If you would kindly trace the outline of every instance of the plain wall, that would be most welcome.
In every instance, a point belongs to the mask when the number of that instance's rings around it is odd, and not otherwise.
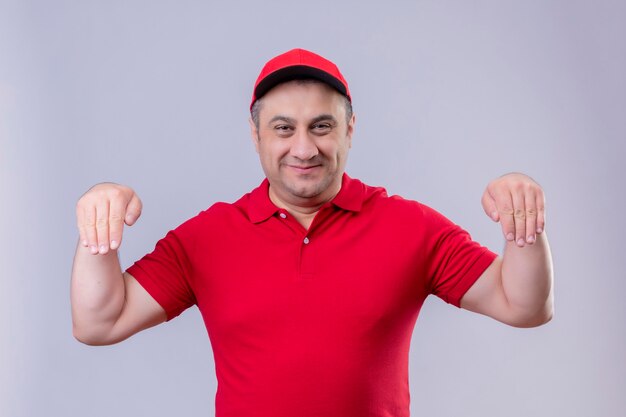
[[[111,180],[133,186],[144,201],[144,214],[136,226],[126,230],[120,257],[125,267],[149,251],[167,231],[217,201],[232,201],[261,182],[262,172],[249,137],[247,118],[252,85],[262,65],[268,58],[296,46],[311,49],[337,62],[351,85],[357,124],[347,172],[367,182],[430,205],[470,231],[477,240],[499,252],[504,245],[499,228],[483,214],[479,199],[488,180],[510,171],[526,171],[544,186],[547,197],[547,231],[552,245],[556,275],[556,317],[546,326],[527,330],[513,329],[429,297],[415,328],[410,359],[411,409],[414,416],[623,416],[626,405],[626,327],[624,234],[626,129],[626,3],[619,1],[326,1],[169,1],[49,1],[0,0],[0,403],[0,416],[214,416],[215,375],[210,345],[198,311],[192,308],[174,321],[142,333],[117,346],[92,348],[72,339],[68,280],[77,237],[74,210],[77,199],[94,183]]]

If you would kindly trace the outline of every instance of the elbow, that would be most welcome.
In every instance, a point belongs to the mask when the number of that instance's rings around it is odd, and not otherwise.
[[[554,310],[552,306],[551,306],[544,316],[544,320],[543,321],[540,325],[546,324],[551,321],[554,315]]]
[[[554,314],[554,310],[552,304],[531,315],[525,315],[517,318],[516,320],[512,320],[509,324],[515,327],[520,328],[533,328],[541,326],[546,324],[552,320]]]
[[[72,330],[73,336],[78,342],[90,346],[105,346],[117,343],[114,341],[102,334],[86,328],[77,326],[75,323]]]
[[[102,346],[106,344],[103,341],[85,332],[81,332],[75,328],[73,330],[73,335],[76,340],[81,343],[90,346]]]
[[[532,327],[537,327],[546,324],[551,321],[554,315],[554,303],[552,294],[551,293],[543,309],[539,312],[536,325]]]
[[[509,315],[510,321],[506,324],[520,328],[535,328],[546,324],[552,320],[554,315],[554,297],[551,290],[542,301],[535,305],[517,306],[509,305]]]
[[[522,328],[534,328],[539,327],[546,324],[552,320],[552,314],[549,314],[519,322],[511,324],[515,327]]]

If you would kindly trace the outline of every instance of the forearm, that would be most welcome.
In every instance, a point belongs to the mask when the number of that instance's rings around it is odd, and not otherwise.
[[[90,344],[99,344],[104,342],[121,314],[125,299],[125,288],[123,275],[116,251],[110,251],[103,255],[94,255],[90,253],[89,249],[79,244],[76,250],[72,272],[71,283],[71,296],[73,327],[74,336],[82,342]]]
[[[551,253],[545,232],[537,235],[537,241],[533,244],[520,247],[514,242],[507,242],[502,260],[501,273],[502,287],[511,312],[516,319],[517,324],[522,327],[530,327],[539,325],[549,321],[552,316],[553,306],[553,275]]]

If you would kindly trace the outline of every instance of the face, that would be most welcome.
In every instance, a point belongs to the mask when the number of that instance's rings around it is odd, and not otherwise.
[[[275,204],[282,206],[316,207],[332,199],[340,189],[354,126],[354,116],[347,122],[343,96],[324,83],[292,81],[278,85],[263,96],[259,114],[259,127],[250,121],[253,141],[260,157],[261,165],[270,184],[270,197]]]

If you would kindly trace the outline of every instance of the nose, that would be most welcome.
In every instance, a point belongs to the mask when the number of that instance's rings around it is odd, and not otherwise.
[[[300,131],[292,136],[292,141],[290,151],[290,155],[301,160],[308,160],[318,155],[319,151],[314,140],[307,131]]]

